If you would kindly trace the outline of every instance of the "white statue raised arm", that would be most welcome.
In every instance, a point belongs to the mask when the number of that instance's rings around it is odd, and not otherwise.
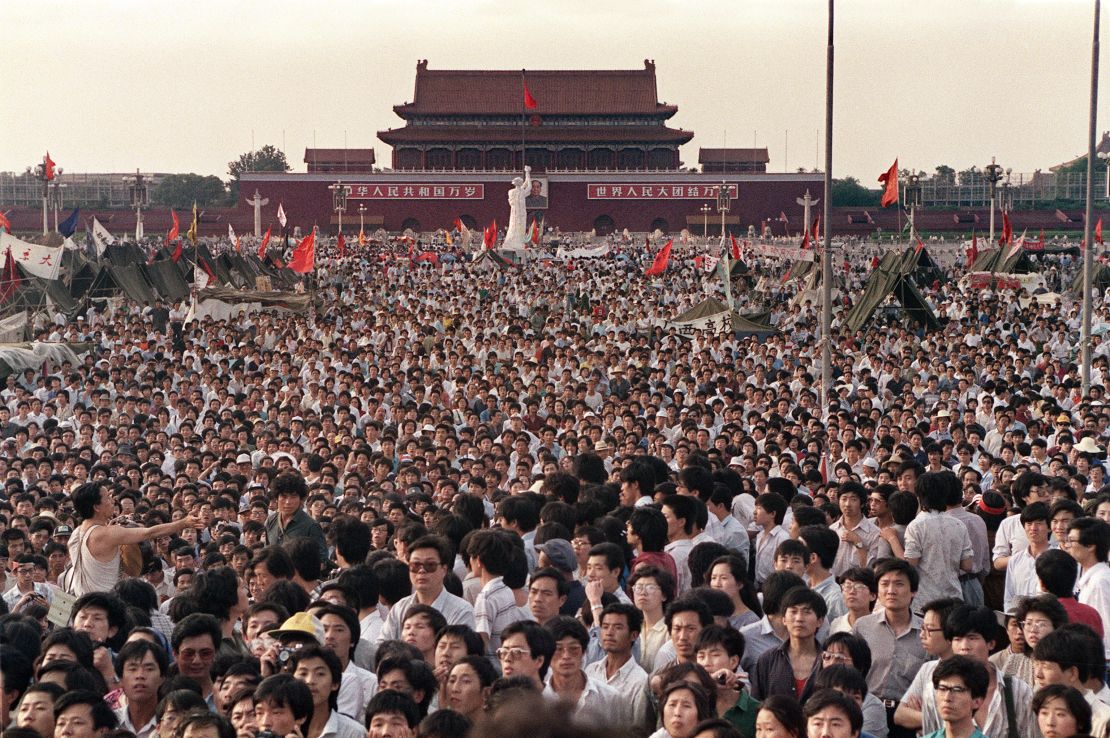
[[[524,249],[527,236],[527,222],[526,200],[531,188],[530,166],[525,166],[525,178],[515,177],[512,182],[513,186],[508,192],[510,211],[503,247],[507,249]]]

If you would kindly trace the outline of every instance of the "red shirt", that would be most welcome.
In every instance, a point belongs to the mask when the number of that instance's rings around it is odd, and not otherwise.
[[[1102,619],[1097,611],[1091,606],[1079,603],[1076,599],[1072,597],[1066,598],[1059,598],[1059,602],[1064,608],[1071,623],[1081,623],[1089,626],[1097,633],[1100,639],[1103,638],[1104,633]]]

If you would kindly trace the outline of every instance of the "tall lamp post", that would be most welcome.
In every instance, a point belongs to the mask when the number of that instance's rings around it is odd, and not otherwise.
[[[915,217],[917,208],[921,207],[922,191],[922,187],[920,181],[920,176],[916,174],[909,174],[905,180],[903,188],[904,205],[908,211],[909,215],[910,237],[911,244],[916,241],[916,234]]]
[[[142,215],[142,211],[143,207],[149,204],[149,192],[145,179],[137,168],[136,173],[133,177],[122,178],[124,182],[130,182],[129,191],[131,206],[135,208],[136,212],[136,226],[135,235],[136,241],[140,241],[143,237],[144,233]]]
[[[700,209],[700,211],[703,215],[703,241],[707,241],[707,231],[708,215],[712,209],[708,203],[704,203]]]
[[[51,196],[51,201],[54,219],[54,231],[58,232],[58,214],[59,210],[62,206],[62,189],[67,186],[59,180],[64,170],[60,167],[56,167]]]
[[[726,226],[726,214],[730,209],[731,202],[729,186],[727,183],[723,182],[718,188],[717,203],[717,209],[721,217],[721,238],[724,239]]]
[[[995,157],[992,157],[992,163],[983,168],[989,185],[990,207],[989,241],[994,244],[995,222],[996,194],[997,183],[1003,179],[1004,173],[1008,176],[1010,172],[1009,168],[1004,171],[1003,167],[995,162]]]
[[[345,185],[339,180],[337,183],[328,187],[333,192],[333,209],[337,212],[338,218],[338,226],[339,232],[342,232],[342,217],[347,205],[347,198],[351,190],[351,186]]]
[[[47,177],[47,169],[46,169],[45,161],[36,167],[34,171],[37,178],[41,179],[42,185],[42,227],[44,236],[49,233],[48,218],[48,205],[50,193],[50,181]]]
[[[366,207],[364,203],[361,203],[358,208],[359,212],[360,220],[360,233],[362,233],[364,229],[364,214],[366,210]]]
[[[1106,167],[1106,184],[1104,196],[1106,199],[1110,200],[1110,153],[1106,152],[1098,152],[1097,157],[1102,160]]]
[[[826,71],[824,188],[825,198],[823,217],[825,223],[823,252],[821,256],[822,296],[820,335],[821,365],[821,397],[823,418],[827,418],[830,406],[829,401],[832,385],[832,347],[831,343],[832,301],[832,243],[831,206],[833,134],[834,74],[834,20],[835,0],[829,0],[827,22]]]

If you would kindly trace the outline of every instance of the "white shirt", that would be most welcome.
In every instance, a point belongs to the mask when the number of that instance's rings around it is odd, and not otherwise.
[[[474,607],[464,599],[454,595],[444,589],[430,605],[442,614],[449,625],[465,625],[474,630],[475,620]],[[402,625],[405,616],[412,605],[417,604],[415,593],[401,599],[392,607],[381,628],[377,640],[379,644],[387,640],[400,639]]]
[[[595,725],[623,725],[628,724],[619,722],[618,716],[624,715],[628,708],[623,702],[621,694],[617,690],[601,681],[585,675],[586,684],[574,706],[573,715],[578,721]],[[543,693],[547,698],[555,698],[559,697],[551,685],[553,675],[549,673]]]
[[[1104,562],[1100,562],[1087,570],[1082,572],[1077,583],[1078,594],[1077,598],[1080,603],[1093,607],[1101,616],[1104,628],[1104,647],[1108,656],[1110,656],[1110,567]]]
[[[126,704],[114,710],[116,716],[119,723],[119,728],[135,734],[136,738],[149,738],[155,731],[157,727],[157,716],[153,714],[149,721],[144,725],[140,727],[136,727],[131,722],[127,705]]]
[[[1013,554],[1008,563],[1005,575],[1004,594],[1004,612],[1011,614],[1015,613],[1021,599],[1027,597],[1033,597],[1039,594],[1039,580],[1036,574],[1035,565],[1037,557],[1031,554],[1028,545]],[[1057,548],[1054,544],[1049,548]]]
[[[362,725],[351,718],[336,711],[332,710],[319,738],[365,738],[367,731]]]
[[[690,590],[691,577],[688,564],[689,554],[694,545],[692,540],[682,539],[666,544],[663,551],[670,554],[676,565],[677,577],[676,595],[680,596]]]
[[[360,724],[365,723],[365,709],[367,704],[378,691],[378,681],[375,674],[357,666],[351,661],[342,674],[340,687],[337,697],[338,711],[351,718]]]
[[[18,589],[18,585],[14,585],[2,595],[10,611],[14,610],[16,605],[25,594]],[[41,595],[45,598],[48,605],[52,603],[53,595],[49,586],[45,583],[33,582],[33,591]]]
[[[643,725],[647,720],[648,700],[647,695],[648,673],[631,658],[610,678],[606,676],[606,659],[588,664],[584,670],[587,676],[616,690],[620,696],[620,717],[617,724],[638,727]]]

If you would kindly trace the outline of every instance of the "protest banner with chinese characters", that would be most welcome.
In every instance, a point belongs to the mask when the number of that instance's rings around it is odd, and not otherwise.
[[[4,254],[10,249],[14,260],[28,273],[46,279],[57,279],[61,264],[63,247],[48,247],[23,241],[5,232],[0,234],[0,254]]]
[[[778,246],[757,243],[747,246],[748,253],[753,254],[797,261],[816,261],[816,252],[813,250],[794,247]]]

